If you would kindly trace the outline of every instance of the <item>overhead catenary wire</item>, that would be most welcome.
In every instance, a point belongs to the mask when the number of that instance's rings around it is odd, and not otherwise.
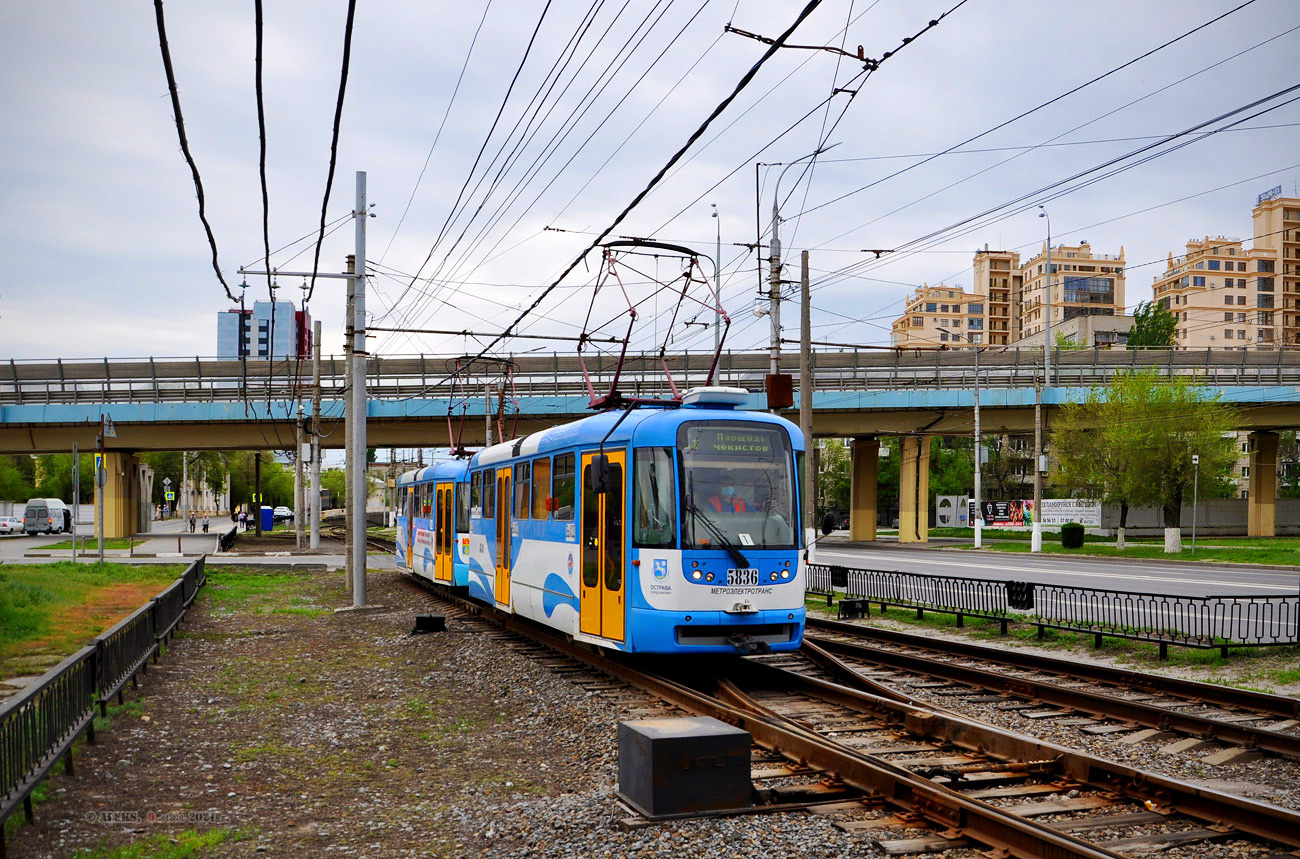
[[[204,229],[211,252],[211,265],[229,300],[233,302],[237,300],[225,279],[219,265],[217,244],[211,227],[206,217],[205,196],[199,170],[190,151],[180,104],[177,85],[166,33],[162,0],[154,0],[156,25],[162,60],[168,84],[168,88],[181,150],[191,172],[197,197],[199,217]]]

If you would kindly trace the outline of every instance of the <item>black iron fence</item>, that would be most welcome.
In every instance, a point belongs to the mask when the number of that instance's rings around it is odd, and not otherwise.
[[[32,686],[0,705],[0,854],[4,849],[3,823],[22,804],[29,822],[32,818],[31,792],[62,757],[69,772],[73,770],[73,745],[84,732],[93,743],[95,706],[106,712],[108,701],[116,695],[121,703],[123,688],[147,668],[149,658],[157,658],[159,647],[171,635],[206,580],[204,556],[193,562],[171,585],[155,598],[48,671]]]
[[[1300,644],[1300,596],[1293,594],[1245,596],[1181,596],[1048,584],[930,575],[813,564],[808,567],[808,593],[825,595],[829,604],[839,596],[841,614],[868,614],[873,606],[914,608],[920,618],[927,611],[956,615],[959,627],[967,616],[998,620],[1005,635],[1011,622],[1035,625],[1041,638],[1048,628],[1091,634],[1097,647],[1106,636],[1156,642],[1163,658],[1169,645],[1199,648],[1245,647]]]

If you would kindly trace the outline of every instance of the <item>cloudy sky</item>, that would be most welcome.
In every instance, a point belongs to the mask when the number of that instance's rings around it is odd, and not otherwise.
[[[1037,249],[1045,230],[1034,209],[996,208],[1069,177],[1296,85],[1300,6],[1295,0],[1258,0],[1115,74],[943,157],[921,161],[1058,96],[1242,4],[1240,0],[970,0],[864,78],[861,63],[829,52],[785,49],[773,59],[614,233],[688,244],[710,257],[720,222],[725,305],[735,315],[729,346],[765,346],[768,324],[750,314],[758,282],[755,242],[755,161],[786,163],[833,143],[813,170],[789,169],[780,184],[783,245],[794,278],[800,249],[811,250],[817,339],[883,344],[909,290],[922,282],[970,285],[970,251],[978,246]],[[803,3],[750,0],[494,0],[490,3],[362,2],[358,6],[329,222],[340,221],[321,249],[321,271],[339,271],[351,246],[355,172],[368,173],[372,325],[498,332],[605,229],[728,94],[766,47],[723,26],[774,37],[790,25]],[[66,1],[0,5],[0,254],[0,356],[19,358],[214,355],[217,313],[230,305],[212,270],[188,168],[180,155],[151,3]],[[1250,237],[1250,210],[1259,192],[1300,182],[1299,89],[1205,126],[1239,125],[1048,201],[1055,237],[1128,257],[1128,304],[1148,298],[1156,261],[1204,234]],[[252,2],[167,3],[168,34],[190,146],[202,175],[223,273],[238,294],[240,268],[262,258]],[[281,270],[311,269],[313,236],[324,192],[347,5],[343,0],[265,0],[265,88],[271,244]],[[840,45],[879,59],[957,0],[825,0],[790,40],[796,45]],[[543,302],[525,327],[532,333],[573,335],[580,331],[601,259],[594,254]],[[649,279],[671,277],[676,262],[645,258],[623,274],[645,310],[634,340],[646,348],[666,333],[667,296],[653,297]],[[478,348],[472,338],[384,333],[371,346],[383,353],[461,353]],[[309,308],[324,323],[326,351],[341,348],[343,282],[320,280]],[[780,168],[760,168],[764,233]],[[673,344],[702,345],[712,335],[680,326]],[[281,277],[280,297],[299,302],[303,278]],[[266,278],[249,276],[248,299],[267,297]],[[566,348],[566,344],[513,341],[513,350]],[[875,262],[862,248],[907,248]],[[796,337],[796,305],[790,305],[785,330]]]

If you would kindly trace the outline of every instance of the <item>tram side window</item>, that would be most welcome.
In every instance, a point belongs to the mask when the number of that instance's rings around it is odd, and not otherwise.
[[[805,481],[806,474],[805,469],[805,451],[795,451],[795,478],[797,482],[800,500],[792,517],[792,521],[799,522],[799,517],[804,509],[803,499],[808,497],[807,493],[812,491]],[[804,536],[801,527],[795,527],[796,546],[802,546]],[[804,527],[813,527],[813,523],[802,523]]]
[[[532,518],[540,520],[548,520],[551,498],[551,481],[550,477],[551,465],[551,458],[540,458],[532,461]]]
[[[636,449],[634,463],[634,546],[648,548],[673,548],[676,543],[676,511],[672,449],[663,447]]]
[[[470,494],[470,485],[465,483],[456,483],[454,490],[455,512],[454,516],[455,532],[460,533],[468,533],[469,529]]]
[[[481,472],[476,472],[471,475],[469,487],[469,504],[470,508],[479,508],[482,502],[481,490],[482,482],[482,477]]]
[[[555,456],[554,461],[553,488],[554,502],[554,520],[570,521],[574,520],[575,482],[575,455],[571,453]]]
[[[435,487],[431,484],[426,484],[422,487],[423,495],[423,518],[432,518],[433,514],[435,495]]]
[[[529,519],[531,509],[530,494],[531,483],[530,478],[530,467],[528,463],[522,463],[516,466],[514,476],[514,518],[519,519]]]
[[[491,519],[495,517],[495,502],[496,486],[494,481],[495,471],[481,473],[485,476],[482,482],[482,516],[486,519]]]

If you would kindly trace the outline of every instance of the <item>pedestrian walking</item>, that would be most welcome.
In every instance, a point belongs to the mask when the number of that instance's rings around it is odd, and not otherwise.
[[[205,534],[209,533],[209,518],[206,513],[202,519],[202,532]]]
[[[191,512],[188,519],[190,533],[195,533],[196,529],[197,522],[197,518],[195,513]]]
[[[241,510],[239,514],[239,520],[238,524],[240,533],[246,530],[246,515],[245,511]]]

